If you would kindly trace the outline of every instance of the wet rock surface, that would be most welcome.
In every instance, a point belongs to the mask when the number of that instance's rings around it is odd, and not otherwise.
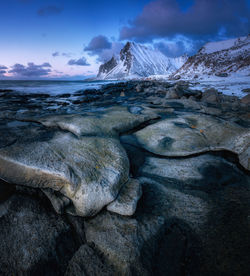
[[[250,233],[250,109],[248,104],[235,97],[224,96],[215,90],[200,91],[182,81],[170,83],[146,81],[131,81],[123,83],[104,85],[101,90],[80,91],[70,94],[54,96],[42,94],[32,95],[22,95],[12,91],[0,91],[0,226],[0,275],[6,275],[248,275],[250,270],[249,259]]]
[[[11,275],[15,274],[22,275],[59,275],[63,274],[69,261],[79,246],[73,237],[74,231],[64,218],[57,216],[53,209],[47,207],[48,203],[45,199],[42,200],[34,196],[30,196],[16,193],[0,205],[0,219],[1,231],[0,236],[1,240],[0,245],[0,275]]]

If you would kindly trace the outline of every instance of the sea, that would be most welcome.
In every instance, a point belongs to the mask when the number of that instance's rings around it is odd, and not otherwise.
[[[31,94],[33,93],[42,94],[40,93],[48,94],[53,96],[67,93],[74,94],[74,92],[81,90],[92,89],[100,89],[102,85],[110,83],[117,83],[122,80],[112,81],[108,80],[104,81],[69,81],[47,80],[0,80],[0,90],[12,90],[16,92]],[[231,78],[222,79],[224,78],[198,80],[199,82],[194,81],[190,81],[190,88],[197,89],[203,91],[210,88],[214,88],[223,94],[236,96],[240,98],[244,97],[247,94],[242,91],[245,89],[250,89],[250,84],[249,77],[230,79]]]
[[[115,83],[119,81],[68,81],[36,80],[38,81],[30,80],[0,80],[0,90],[12,90],[16,92],[31,94],[34,93],[39,94],[43,93],[45,94],[56,95],[68,93],[73,93],[80,90],[93,89],[99,89],[103,85],[110,83]]]

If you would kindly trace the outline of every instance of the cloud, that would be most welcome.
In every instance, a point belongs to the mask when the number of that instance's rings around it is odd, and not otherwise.
[[[51,67],[50,63],[46,62],[46,63],[41,64],[43,65],[36,65],[37,66],[47,67]],[[34,64],[32,63],[28,63],[28,65],[31,64],[35,65]]]
[[[55,57],[60,56],[60,53],[59,52],[55,52],[51,54],[53,55],[51,56]]]
[[[58,6],[54,6],[50,5],[52,6],[47,6],[40,8],[37,12],[38,15],[41,16],[47,16],[60,14],[62,12],[63,8]]]
[[[2,65],[0,65],[0,77],[5,77],[6,72],[7,74],[7,70],[8,68],[6,66]]]
[[[90,53],[88,54],[94,55],[105,49],[110,49],[112,45],[108,38],[102,35],[100,35],[93,38],[92,39],[88,45],[84,49],[84,51],[88,51]]]
[[[121,50],[124,46],[124,44],[120,42],[113,42],[111,48],[112,49],[105,49],[98,53],[97,62],[106,62],[112,58],[112,56],[118,56]]]
[[[5,76],[5,73],[7,73],[7,71],[3,70],[0,69],[0,77]]]
[[[149,3],[144,8],[141,14],[139,15],[126,26],[123,27],[120,32],[120,40],[131,39],[142,42],[151,41],[155,38],[160,38],[173,37],[177,34],[181,34],[190,37],[199,38],[217,35],[221,29],[225,29],[225,34],[229,36],[237,36],[249,33],[250,24],[249,19],[250,12],[246,0],[219,0],[194,0],[192,5],[183,11],[177,0],[158,0]]]
[[[176,37],[170,40],[158,40],[153,43],[154,48],[160,51],[165,55],[169,57],[176,57],[180,56],[184,54],[192,55],[196,53],[206,41],[202,40],[196,39],[198,40],[188,39],[187,37],[181,36],[176,36]]]
[[[62,57],[67,57],[68,58],[72,56],[72,54],[70,53],[64,53],[66,52],[61,53],[57,51],[55,52],[53,52],[52,55],[53,57],[64,56]]]
[[[179,56],[185,53],[186,49],[184,43],[180,41],[176,42],[172,42],[168,43],[166,42],[162,42],[154,43],[155,50],[156,49],[160,51],[164,54],[169,57],[174,57]]]
[[[87,61],[85,57],[81,57],[83,58],[76,59],[72,59],[68,61],[68,65],[73,65],[84,66],[88,66],[90,65]]]
[[[95,37],[90,41],[90,43],[83,49],[91,56],[97,56],[97,62],[105,62],[112,58],[112,56],[116,56],[121,52],[119,51],[123,48],[124,44],[120,42],[114,42],[116,41],[111,42],[107,37],[100,35]]]
[[[26,65],[28,66],[25,66],[21,64],[17,64],[13,65],[11,70],[8,71],[8,73],[12,73],[14,75],[12,76],[25,77],[38,77],[47,76],[51,71],[51,65],[48,63],[44,63],[40,65],[37,65],[32,62],[30,62]]]

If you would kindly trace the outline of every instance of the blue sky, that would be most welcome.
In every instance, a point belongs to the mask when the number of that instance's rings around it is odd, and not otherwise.
[[[222,39],[249,34],[249,18],[250,0],[192,0],[188,1],[178,0],[158,0],[154,1],[138,0],[117,1],[111,0],[102,1],[98,0],[85,1],[77,0],[0,0],[0,16],[1,20],[0,29],[0,79],[8,76],[14,78],[38,78],[42,77],[61,78],[90,76],[96,74],[100,63],[111,57],[113,53],[117,54],[125,42],[130,40],[145,44],[158,49],[169,56],[177,56],[186,52],[191,55],[204,43],[208,41]]]

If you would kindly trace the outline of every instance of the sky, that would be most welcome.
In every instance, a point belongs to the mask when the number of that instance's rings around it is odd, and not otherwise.
[[[250,34],[250,0],[130,0],[124,1],[118,0],[0,0],[0,79],[80,79],[95,76],[101,63],[110,59],[113,55],[117,55],[127,41],[133,41],[158,50],[170,57],[179,56],[183,54],[193,55],[205,42],[227,39]]]

